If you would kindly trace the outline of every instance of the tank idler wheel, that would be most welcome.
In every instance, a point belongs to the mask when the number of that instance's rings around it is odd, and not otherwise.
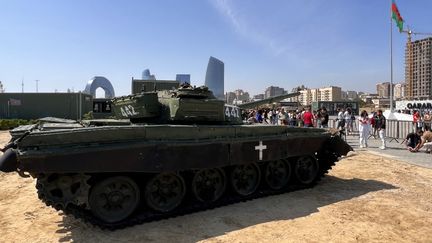
[[[107,178],[96,183],[90,192],[89,199],[90,209],[94,215],[105,222],[112,223],[120,222],[130,216],[136,209],[140,202],[140,190],[135,181],[128,177],[124,176],[116,176]]]
[[[259,166],[255,163],[249,163],[251,164],[239,165],[235,166],[231,172],[230,178],[231,180],[231,184],[233,188],[236,193],[242,196],[247,196],[253,194],[259,186],[261,176]]]
[[[152,209],[159,212],[168,212],[174,209],[180,205],[185,195],[186,190],[185,183],[182,177],[175,173],[168,172],[158,174],[148,181],[145,190],[145,199],[148,206]]]
[[[278,190],[286,186],[290,178],[291,174],[291,168],[290,164],[285,161],[281,160],[274,160],[276,161],[271,161],[267,164],[265,172],[265,180],[267,184],[270,188],[274,190]]]
[[[197,171],[194,175],[192,182],[192,190],[194,195],[199,201],[204,202],[213,202],[217,200],[221,197],[225,190],[226,186],[226,177],[224,172],[222,169],[214,168],[212,169],[205,169]]]
[[[318,174],[319,170],[319,165],[318,161],[315,157],[311,156],[302,156],[297,159],[294,163],[294,174],[296,178],[297,181],[301,184],[305,185],[309,185],[314,182]]]

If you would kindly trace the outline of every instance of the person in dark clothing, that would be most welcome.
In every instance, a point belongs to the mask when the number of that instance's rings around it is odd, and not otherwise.
[[[416,133],[409,133],[405,139],[404,141],[407,148],[410,152],[415,152],[414,148],[421,142],[421,136],[423,135],[423,131],[418,129]]]
[[[327,128],[328,126],[329,116],[327,111],[325,107],[322,107],[320,111],[321,127],[323,128]]]
[[[257,123],[263,123],[263,118],[262,114],[263,114],[262,110],[258,110],[256,113],[256,114],[255,118]]]
[[[377,114],[374,118],[375,122],[375,127],[377,130],[380,138],[382,142],[382,147],[381,145],[380,149],[386,149],[385,132],[386,126],[386,119],[383,114],[382,111],[383,110],[378,110]]]

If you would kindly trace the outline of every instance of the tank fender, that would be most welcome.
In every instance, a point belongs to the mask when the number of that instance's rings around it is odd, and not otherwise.
[[[328,144],[328,150],[331,151],[337,155],[338,157],[347,155],[349,153],[347,152],[353,151],[353,148],[340,137],[338,136],[332,136],[329,141]]]
[[[7,172],[13,172],[17,170],[17,158],[15,150],[10,148],[11,149],[7,149],[5,153],[1,156],[0,161],[0,171]]]

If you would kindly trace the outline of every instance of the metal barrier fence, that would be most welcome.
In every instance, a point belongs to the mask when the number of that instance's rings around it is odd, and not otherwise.
[[[401,121],[388,119],[387,121],[386,119],[386,138],[393,139],[405,139],[409,132],[410,133],[415,131],[415,129],[414,124],[410,121]],[[336,128],[337,124],[337,120],[331,119],[328,124],[330,128]],[[353,132],[356,133],[358,132],[358,126],[359,128],[358,120],[356,120],[353,124]],[[371,129],[371,135],[373,135],[373,129]]]
[[[335,119],[329,119],[328,126],[330,128],[337,128],[337,120]],[[357,120],[355,121],[354,121],[352,125],[353,125],[352,129],[353,129],[352,131],[356,133],[357,131],[358,133],[358,120]]]

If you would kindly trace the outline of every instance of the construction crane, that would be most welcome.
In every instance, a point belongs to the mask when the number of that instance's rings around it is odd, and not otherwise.
[[[406,68],[405,72],[406,92],[406,96],[409,100],[413,98],[413,64],[414,66],[413,57],[413,50],[412,39],[412,35],[419,35],[432,36],[432,33],[428,33],[414,32],[408,26],[408,30],[402,30],[403,33],[407,33],[406,56]]]

